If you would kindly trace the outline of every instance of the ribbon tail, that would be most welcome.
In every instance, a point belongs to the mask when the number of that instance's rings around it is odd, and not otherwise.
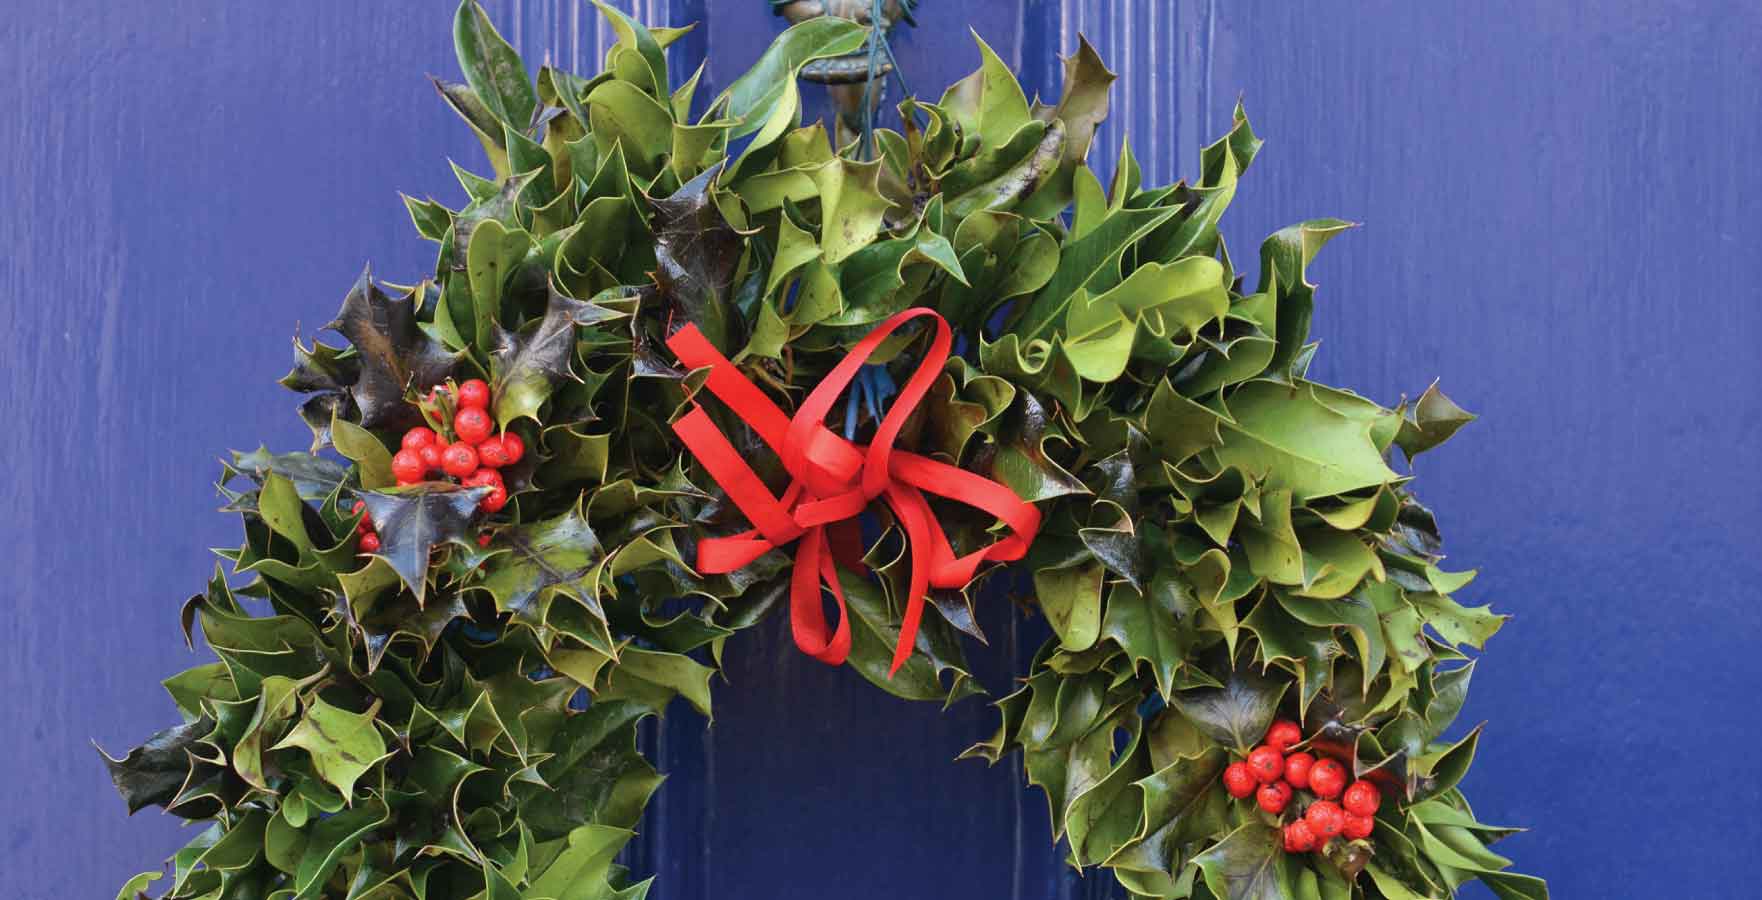
[[[890,678],[908,661],[914,649],[916,636],[920,628],[933,560],[930,540],[930,521],[933,513],[920,491],[894,483],[887,486],[885,494],[906,534],[911,556],[911,569],[906,607],[902,619],[900,632],[889,672]]]
[[[791,629],[795,643],[801,651],[822,662],[832,665],[840,665],[847,659],[851,640],[846,601],[826,547],[824,528],[812,528],[801,539],[791,580]],[[827,623],[821,599],[822,581],[829,583],[838,607],[839,622],[835,632]]]

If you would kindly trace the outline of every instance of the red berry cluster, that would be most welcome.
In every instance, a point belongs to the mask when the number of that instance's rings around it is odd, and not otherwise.
[[[487,487],[492,490],[482,503],[482,508],[492,513],[502,510],[509,497],[499,469],[517,463],[525,453],[524,441],[514,432],[495,433],[494,421],[487,410],[491,401],[489,386],[482,379],[470,379],[452,390],[443,386],[432,391],[423,405],[434,421],[443,422],[442,433],[423,425],[407,430],[390,466],[399,486],[418,483],[438,471],[467,487]]]
[[[366,513],[366,506],[364,501],[357,499],[352,508],[352,513],[361,517],[357,525],[358,542],[357,549],[360,554],[370,554],[377,553],[381,547],[381,540],[375,531],[372,520]]]
[[[1238,800],[1254,796],[1262,809],[1276,816],[1284,814],[1302,790],[1306,805],[1301,816],[1283,826],[1284,849],[1289,853],[1303,853],[1322,850],[1335,836],[1353,840],[1369,838],[1374,829],[1374,815],[1382,802],[1379,789],[1367,780],[1352,781],[1343,765],[1330,757],[1319,759],[1307,752],[1289,752],[1304,739],[1299,724],[1288,720],[1278,720],[1269,728],[1262,745],[1255,748],[1245,760],[1230,764],[1223,775],[1227,792]]]

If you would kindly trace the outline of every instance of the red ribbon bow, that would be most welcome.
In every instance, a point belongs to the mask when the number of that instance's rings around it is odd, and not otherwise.
[[[864,337],[810,393],[793,418],[787,417],[692,325],[670,336],[667,345],[686,368],[710,370],[705,385],[779,455],[792,480],[781,498],[775,497],[698,404],[673,424],[674,431],[754,527],[740,534],[700,542],[697,567],[708,575],[735,571],[772,549],[799,540],[792,577],[791,622],[795,643],[806,654],[834,666],[847,660],[851,642],[848,610],[834,561],[862,571],[860,537],[855,517],[878,497],[885,499],[906,534],[911,554],[910,588],[890,676],[910,657],[929,587],[963,588],[983,562],[1021,559],[1041,524],[1039,510],[1002,485],[974,473],[893,447],[900,430],[941,372],[950,352],[949,324],[931,308],[911,308],[894,315]],[[839,437],[823,425],[826,414],[880,344],[901,325],[921,317],[930,317],[937,328],[929,349],[879,425],[872,442],[863,447]],[[977,551],[957,558],[924,494],[948,497],[992,514],[1010,529],[1011,534]],[[821,601],[820,584],[830,587],[838,608],[837,630],[829,628]]]

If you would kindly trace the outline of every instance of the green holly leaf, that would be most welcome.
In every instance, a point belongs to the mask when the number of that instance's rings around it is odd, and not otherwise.
[[[718,102],[725,103],[724,115],[737,123],[729,135],[732,141],[760,130],[790,93],[801,68],[813,60],[845,55],[865,46],[869,30],[851,20],[835,16],[824,16],[806,20],[792,26],[777,37],[752,67],[731,83]]]
[[[538,102],[535,90],[517,53],[495,29],[488,16],[476,0],[465,0],[458,8],[453,25],[456,56],[467,81],[484,106],[502,122],[523,130],[531,124]]]
[[[232,452],[230,469],[243,473],[261,485],[271,474],[284,478],[292,484],[298,497],[303,500],[322,501],[335,493],[348,476],[348,469],[333,460],[307,453],[272,454],[262,446],[248,453]]]
[[[472,547],[475,536],[473,526],[481,501],[490,493],[488,488],[462,488],[440,482],[428,482],[416,486],[388,491],[364,491],[360,494],[381,540],[381,549],[374,555],[390,565],[421,605],[426,601],[427,574],[431,551],[439,544],[450,542]]]
[[[566,845],[549,864],[536,874],[527,890],[527,895],[535,897],[551,897],[567,900],[605,897],[613,860],[619,852],[636,834],[631,830],[600,825],[585,825],[571,831],[566,839]]]
[[[505,140],[505,124],[470,85],[446,81],[431,76],[430,80],[442,98],[455,113],[468,124],[479,141],[497,176],[505,179],[511,172]]]
[[[813,173],[821,205],[821,248],[824,261],[830,265],[840,264],[873,242],[881,230],[884,214],[893,204],[880,190],[879,181],[883,161],[859,162],[839,157],[821,165]]]
[[[1219,465],[1239,467],[1252,478],[1263,479],[1269,487],[1289,490],[1300,501],[1396,482],[1398,476],[1389,469],[1371,439],[1372,423],[1344,415],[1320,401],[1306,381],[1289,386],[1259,379],[1242,385],[1226,399],[1228,418],[1222,422],[1222,443],[1215,450]]]
[[[481,222],[470,237],[466,254],[466,275],[473,299],[471,320],[478,350],[488,353],[494,349],[497,324],[502,318],[502,302],[505,286],[516,266],[527,254],[531,246],[531,236],[524,230],[504,226],[501,222],[492,219]]]
[[[620,10],[599,0],[594,0],[594,4],[614,30],[618,38],[617,46],[626,51],[635,53],[637,58],[641,60],[641,71],[648,84],[644,88],[658,97],[665,97],[669,87],[669,81],[664,48],[653,32]]]
[[[1462,427],[1475,420],[1476,416],[1458,406],[1439,390],[1435,381],[1422,394],[1415,405],[1412,414],[1403,418],[1396,440],[1409,460],[1447,441]]]
[[[163,877],[163,872],[152,871],[138,874],[125,883],[118,893],[116,900],[141,900],[148,897],[147,890],[152,883],[159,880]]]
[[[589,94],[586,104],[592,130],[592,137],[602,158],[609,156],[616,147],[621,147],[631,172],[648,180],[660,172],[663,161],[672,149],[675,122],[669,109],[640,87],[625,81],[609,80],[601,83]]]
[[[558,595],[572,599],[587,616],[584,634],[590,647],[609,657],[618,656],[600,599],[600,581],[607,558],[605,548],[578,506],[556,517],[499,531],[493,546],[499,552],[484,563],[482,579],[475,585],[491,594],[498,610],[513,613],[514,620],[535,629],[547,627],[552,599]]]
[[[1010,330],[1025,341],[1055,335],[1075,294],[1093,284],[1103,290],[1113,287],[1119,278],[1120,257],[1129,247],[1178,212],[1178,208],[1123,209],[1113,213],[1082,237],[1064,245],[1053,277],[1032,299]]]
[[[1261,277],[1260,292],[1277,296],[1277,350],[1268,368],[1269,377],[1283,378],[1290,374],[1308,337],[1313,310],[1314,284],[1307,282],[1307,267],[1324,244],[1339,234],[1356,226],[1352,223],[1336,219],[1316,219],[1282,229],[1266,239],[1261,246]]]
[[[1030,118],[1027,100],[1012,71],[974,30],[972,34],[981,54],[981,67],[952,86],[945,92],[938,106],[956,120],[970,140],[976,138],[980,147],[1003,146]]]
[[[308,704],[300,721],[273,749],[296,747],[309,752],[317,775],[333,786],[345,797],[350,797],[359,778],[389,755],[375,721],[380,706],[377,702],[363,713],[355,713],[334,706],[315,696]]]
[[[396,481],[391,468],[392,454],[380,440],[367,430],[342,418],[333,416],[330,428],[333,443],[338,453],[356,463],[362,487],[375,489],[393,486]]]
[[[1097,130],[1109,113],[1111,86],[1118,76],[1109,70],[1093,46],[1080,34],[1077,52],[1064,59],[1064,77],[1060,99],[1055,107],[1038,106],[1034,111],[1036,118],[1063,123],[1065,138],[1057,174],[1022,205],[1024,214],[1034,218],[1050,218],[1071,203],[1073,178],[1079,167],[1085,163]]]
[[[1232,832],[1220,842],[1198,856],[1195,860],[1211,893],[1222,900],[1287,900],[1300,896],[1296,886],[1296,866],[1292,857],[1284,852],[1281,835],[1277,829],[1258,821],[1251,821]]]
[[[606,319],[608,311],[593,304],[567,297],[552,283],[544,316],[529,323],[516,333],[496,328],[491,360],[492,390],[496,420],[503,430],[521,417],[539,421],[538,412],[557,387],[566,380],[579,380],[570,366],[576,350],[576,327],[593,325]]]
[[[114,786],[125,801],[130,814],[152,805],[166,806],[175,798],[190,776],[192,764],[191,755],[197,744],[214,729],[215,722],[204,717],[159,731],[141,745],[132,749],[123,758],[114,758],[100,750]]]
[[[1245,754],[1263,738],[1275,715],[1279,703],[1289,685],[1287,680],[1269,678],[1245,667],[1232,672],[1220,687],[1210,687],[1176,692],[1169,701],[1211,741]]]
[[[1134,662],[1148,663],[1160,694],[1166,699],[1172,696],[1176,672],[1202,640],[1193,623],[1199,604],[1191,588],[1171,572],[1159,571],[1152,578],[1146,591],[1141,592],[1128,584],[1115,584],[1109,594],[1102,634],[1118,643]]]
[[[656,267],[655,279],[662,301],[676,328],[694,323],[711,343],[727,355],[736,351],[744,340],[741,318],[732,301],[733,279],[743,251],[743,238],[725,221],[710,193],[719,168],[711,168],[667,197],[653,201]]]
[[[366,837],[391,819],[393,813],[381,799],[373,797],[348,810],[320,820],[311,826],[305,846],[293,875],[294,900],[314,900],[324,895],[324,886],[346,856],[359,847]]]
[[[422,423],[417,409],[405,401],[406,391],[424,389],[447,379],[464,354],[447,350],[444,345],[418,326],[415,313],[416,295],[393,299],[380,290],[365,270],[345,299],[337,317],[326,326],[348,338],[360,359],[360,376],[349,391],[361,414],[360,424],[368,429],[393,430]]]

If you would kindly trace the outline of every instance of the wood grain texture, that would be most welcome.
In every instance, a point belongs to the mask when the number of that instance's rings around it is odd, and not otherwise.
[[[1755,783],[1673,764],[1684,751],[1754,745],[1757,613],[1762,357],[1757,167],[1762,13],[1750,3],[1618,0],[1597,4],[1075,0],[928,1],[898,50],[914,87],[931,93],[976,65],[969,24],[1015,65],[1028,91],[1055,96],[1061,72],[1052,58],[1085,32],[1123,79],[1092,161],[1105,172],[1128,134],[1150,181],[1193,175],[1199,145],[1222,130],[1239,93],[1269,142],[1225,226],[1244,268],[1262,234],[1301,218],[1336,214],[1368,224],[1327,248],[1317,268],[1320,375],[1387,402],[1437,377],[1484,421],[1420,465],[1420,494],[1441,513],[1456,561],[1487,572],[1468,595],[1518,614],[1478,677],[1467,719],[1493,720],[1469,788],[1484,818],[1536,827],[1510,851],[1564,896],[1736,896],[1722,865],[1758,839]],[[99,897],[191,835],[150,813],[124,821],[88,739],[120,752],[174,714],[156,681],[194,662],[176,638],[176,609],[212,566],[204,547],[236,542],[235,521],[213,513],[213,459],[229,448],[303,446],[292,397],[276,386],[295,325],[317,329],[365,262],[395,281],[426,269],[431,250],[412,235],[395,191],[458,200],[445,158],[476,166],[479,152],[421,76],[453,73],[448,3],[219,4],[174,0],[149,5],[73,0],[19,9],[0,26],[6,116],[0,124],[0,442],[10,469],[0,488],[0,541],[13,576],[13,646],[0,657],[4,822],[0,846],[14,897]],[[682,710],[643,738],[669,775],[630,861],[662,875],[656,899],[1107,897],[1105,880],[1066,873],[1048,837],[1043,798],[1022,790],[1016,769],[949,761],[992,723],[978,702],[939,715],[799,656],[779,621],[736,642],[714,729]],[[677,78],[711,53],[702,98],[722,88],[782,27],[759,0],[624,0],[644,20],[703,23],[670,53]],[[491,13],[527,56],[591,69],[612,37],[588,6],[572,0],[502,0]],[[1005,691],[1044,634],[1000,598],[984,608],[992,646],[972,650],[986,686]],[[1618,771],[1625,797],[1585,773]],[[1603,827],[1615,821],[1624,835],[1612,856]]]

